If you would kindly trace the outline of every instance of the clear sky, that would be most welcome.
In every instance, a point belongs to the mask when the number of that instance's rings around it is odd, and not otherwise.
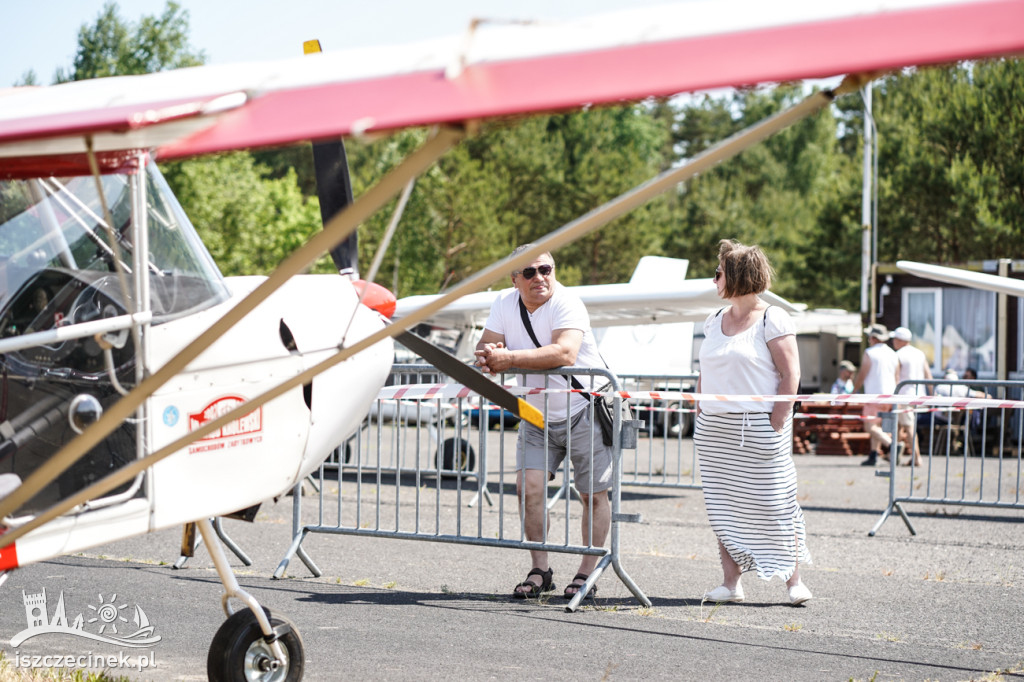
[[[192,48],[204,50],[210,64],[284,58],[301,54],[303,40],[319,38],[325,51],[364,46],[393,44],[462,33],[472,17],[499,19],[563,19],[646,5],[663,4],[664,0],[255,0],[177,0],[189,13]],[[78,29],[84,24],[93,25],[107,0],[0,0],[0,88],[12,85],[32,68],[40,84],[50,84],[58,66],[70,69],[77,46]],[[119,0],[119,13],[126,21],[136,23],[143,15],[159,15],[166,6],[166,0]]]

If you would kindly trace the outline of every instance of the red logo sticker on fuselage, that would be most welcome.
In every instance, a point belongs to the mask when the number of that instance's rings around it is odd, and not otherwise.
[[[224,424],[219,428],[204,436],[188,447],[190,453],[211,451],[257,443],[262,441],[262,405],[251,412],[239,418]],[[237,396],[227,396],[214,401],[197,413],[189,413],[189,432],[196,431],[208,423],[219,418],[245,402],[244,398]]]
[[[12,543],[8,545],[0,548],[0,571],[13,569],[19,566],[18,561],[16,543]],[[0,535],[0,541],[2,541],[2,535]]]

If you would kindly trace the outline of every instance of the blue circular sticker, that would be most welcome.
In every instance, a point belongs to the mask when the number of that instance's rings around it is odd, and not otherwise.
[[[167,406],[163,413],[163,422],[168,426],[174,426],[178,422],[179,416],[179,412],[177,408],[173,406]]]

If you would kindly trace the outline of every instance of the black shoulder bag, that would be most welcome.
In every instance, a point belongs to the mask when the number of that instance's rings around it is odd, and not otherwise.
[[[601,396],[596,398],[582,386],[575,376],[570,374],[569,377],[571,386],[580,392],[583,397],[594,404],[594,412],[602,433],[602,440],[605,445],[610,447],[613,443],[614,423],[614,396]],[[529,315],[522,298],[519,298],[519,310],[525,328],[536,347],[541,347],[530,322]],[[630,409],[626,400],[620,399],[622,424],[632,420]],[[608,393],[612,388],[612,382],[610,381],[596,390],[600,393]]]

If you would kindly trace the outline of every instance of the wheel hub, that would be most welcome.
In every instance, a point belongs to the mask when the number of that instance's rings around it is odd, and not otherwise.
[[[245,673],[246,679],[252,682],[281,682],[287,678],[288,668],[287,651],[284,652],[284,660],[280,661],[276,659],[269,645],[261,639],[252,643],[246,653],[245,664]]]

